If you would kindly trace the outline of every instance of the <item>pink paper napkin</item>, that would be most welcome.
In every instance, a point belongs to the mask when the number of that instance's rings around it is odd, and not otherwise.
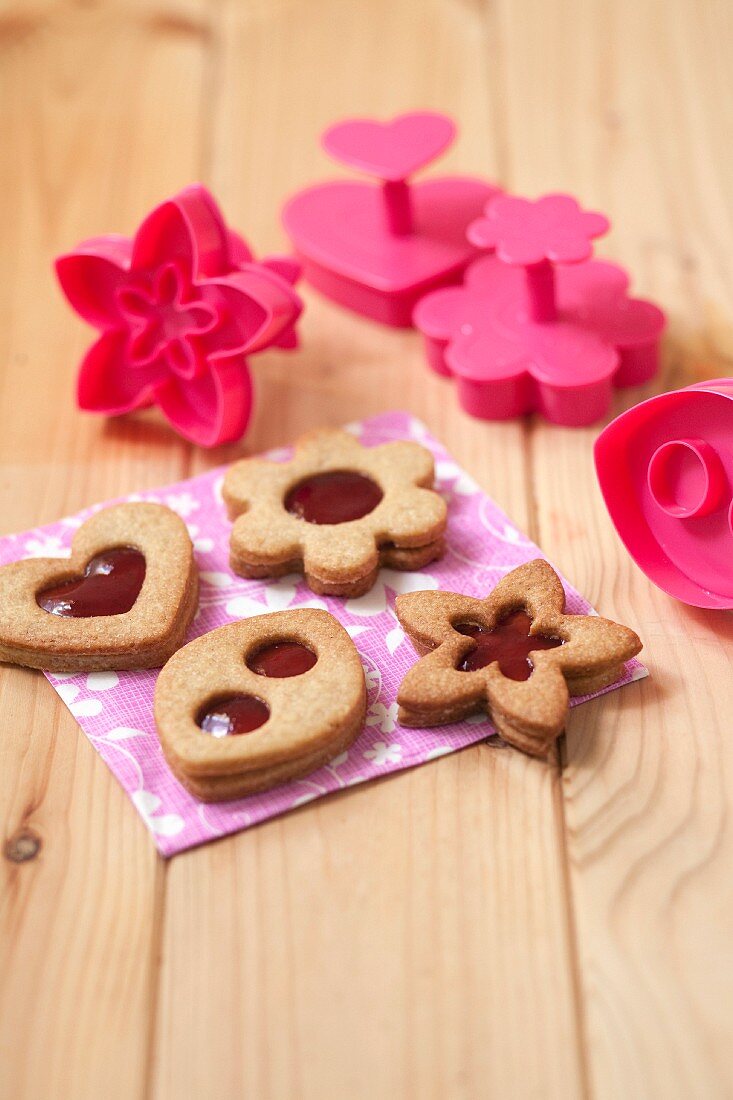
[[[435,454],[438,487],[450,504],[445,558],[414,574],[382,569],[372,591],[359,599],[315,598],[297,575],[270,581],[240,579],[228,569],[229,524],[220,498],[223,468],[159,490],[125,499],[158,501],[174,509],[186,522],[194,542],[201,578],[200,610],[189,634],[191,639],[231,621],[269,611],[300,607],[328,608],[348,630],[361,655],[368,687],[368,707],[365,730],[351,748],[305,779],[239,801],[213,805],[198,803],[173,777],[162,756],[153,721],[152,702],[157,671],[50,674],[46,676],[129,795],[164,857],[250,826],[334,791],[434,759],[486,738],[495,730],[484,717],[434,729],[403,729],[396,723],[398,684],[417,656],[393,614],[395,594],[433,587],[482,597],[512,568],[542,554],[456,464],[419,421],[396,411],[348,427],[367,446],[398,439],[416,439]],[[63,556],[67,554],[74,531],[88,516],[106,505],[99,505],[51,525],[0,539],[0,564],[30,556]],[[565,581],[569,612],[588,613],[591,606]],[[647,675],[644,666],[633,660],[616,688]],[[286,458],[288,450],[270,453],[271,458]]]

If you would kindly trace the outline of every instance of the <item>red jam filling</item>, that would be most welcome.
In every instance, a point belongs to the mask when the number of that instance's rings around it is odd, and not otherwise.
[[[86,566],[83,575],[45,589],[36,594],[36,601],[41,608],[52,614],[69,617],[88,617],[124,614],[132,608],[142,587],[146,572],[145,556],[137,549],[130,547],[120,547],[105,551],[93,557]]]
[[[201,712],[196,722],[203,731],[215,737],[220,737],[251,732],[263,725],[269,718],[270,712],[267,704],[255,696],[247,695],[234,695],[217,701]]]
[[[463,659],[458,668],[462,671],[473,671],[487,666],[497,660],[500,670],[504,676],[513,680],[522,681],[529,679],[533,670],[530,654],[537,651],[553,649],[563,644],[561,639],[536,635],[530,636],[531,619],[523,610],[509,614],[491,632],[475,624],[465,623],[454,626],[454,630],[475,640],[475,646]]]
[[[286,495],[285,506],[287,511],[310,523],[324,525],[338,524],[359,519],[373,511],[383,498],[382,490],[373,480],[361,474],[348,471],[333,471],[305,478]]]
[[[289,641],[285,641],[266,646],[258,651],[249,658],[247,663],[249,668],[256,673],[263,676],[278,678],[285,678],[299,675],[311,669],[317,662],[317,655],[300,643]]]

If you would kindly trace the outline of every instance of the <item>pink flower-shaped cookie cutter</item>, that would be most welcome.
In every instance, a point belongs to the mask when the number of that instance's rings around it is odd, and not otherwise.
[[[599,213],[583,211],[569,195],[548,195],[534,202],[510,196],[499,196],[488,203],[484,215],[472,223],[467,233],[472,242],[493,252],[468,266],[462,287],[441,289],[425,296],[415,308],[415,325],[425,335],[428,363],[437,373],[455,377],[461,406],[473,416],[502,420],[538,410],[551,422],[573,426],[592,423],[603,416],[609,407],[613,386],[638,385],[653,376],[658,367],[658,342],[665,323],[664,314],[651,302],[627,297],[629,281],[626,272],[615,264],[592,260],[592,240],[608,230],[608,220]]]
[[[296,346],[295,325],[303,305],[292,286],[300,274],[297,262],[276,256],[257,263],[243,238],[228,228],[212,195],[201,185],[191,185],[155,208],[142,223],[133,239],[108,234],[82,243],[73,251],[57,259],[56,269],[63,291],[74,309],[101,333],[81,364],[77,389],[78,407],[112,417],[156,403],[177,433],[202,446],[212,446],[239,438],[246,428],[252,410],[252,386],[246,357],[271,345],[288,348]]]

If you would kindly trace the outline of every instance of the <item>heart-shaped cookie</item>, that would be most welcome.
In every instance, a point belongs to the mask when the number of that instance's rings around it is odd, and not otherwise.
[[[325,131],[322,139],[325,150],[341,163],[384,180],[396,182],[404,180],[436,158],[450,145],[455,135],[455,125],[449,117],[438,113],[422,111],[402,114],[387,122],[363,118],[350,119],[334,125]]]
[[[76,531],[69,559],[36,558],[18,561],[0,568],[0,660],[53,671],[84,671],[160,667],[182,644],[197,607],[198,577],[191,540],[183,520],[168,508],[155,503],[136,502],[113,506],[95,514]]]
[[[347,632],[328,611],[303,608],[255,616],[217,629],[189,643],[171,658],[157,678],[154,708],[156,725],[164,754],[175,775],[191,793],[205,802],[228,800],[273,787],[318,768],[348,748],[364,727],[366,691],[361,659]]]

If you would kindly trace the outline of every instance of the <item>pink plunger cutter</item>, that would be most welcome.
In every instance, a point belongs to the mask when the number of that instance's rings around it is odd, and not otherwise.
[[[659,588],[687,604],[706,608],[733,609],[733,377],[698,383],[682,390],[661,394],[628,410],[609,425],[595,443],[595,462],[601,489],[613,523],[635,562]]]
[[[553,423],[572,426],[591,424],[608,412],[613,386],[632,386],[647,381],[658,369],[658,342],[665,323],[664,313],[650,302],[627,297],[629,279],[624,269],[614,264],[591,259],[593,239],[605,233],[610,225],[603,215],[582,210],[570,195],[553,194],[533,202],[503,194],[488,202],[484,215],[469,226],[468,236],[474,244],[493,253],[470,264],[461,287],[441,289],[425,296],[415,308],[414,323],[425,337],[428,362],[437,373],[455,378],[460,404],[472,416],[488,419],[506,419],[537,411]]]
[[[74,309],[101,333],[81,364],[77,388],[78,407],[111,417],[156,404],[179,435],[205,447],[239,439],[248,424],[252,407],[252,389],[247,357],[272,345],[291,349],[297,345],[295,326],[303,305],[292,286],[300,274],[297,262],[276,256],[257,263],[243,238],[228,228],[212,195],[201,185],[191,185],[152,210],[132,239],[110,234],[80,243],[74,251],[57,259],[56,269],[63,291]]]
[[[377,178],[380,184],[346,180],[324,182],[295,194],[283,207],[283,223],[303,268],[304,278],[326,296],[376,321],[399,327],[411,327],[414,304],[427,292],[459,281],[468,262],[479,254],[466,237],[466,228],[498,189],[472,177],[445,177],[410,184],[409,178],[443,152],[453,141],[456,125],[445,115],[426,111],[403,114],[386,123],[371,119],[350,119],[332,126],[323,134],[322,145],[335,160]]]

